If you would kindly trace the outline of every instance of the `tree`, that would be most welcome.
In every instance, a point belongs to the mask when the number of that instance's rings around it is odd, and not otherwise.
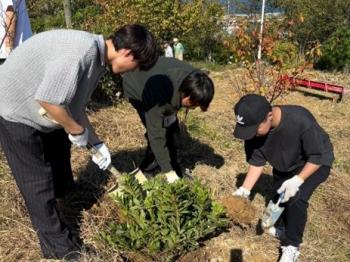
[[[275,5],[281,8],[284,12],[288,21],[286,23],[293,34],[293,39],[303,48],[310,48],[318,42],[324,42],[339,26],[350,26],[349,0],[320,0],[316,1],[304,0],[275,0]]]
[[[346,27],[340,27],[332,34],[330,38],[325,41],[321,49],[322,55],[319,60],[316,64],[317,68],[322,69],[326,69],[331,70],[335,69],[337,70],[350,69],[350,28]]]
[[[118,26],[128,23],[141,23],[148,27],[160,41],[170,40],[174,37],[178,37],[185,46],[186,56],[202,58],[209,54],[213,51],[222,31],[221,19],[224,13],[223,6],[216,1],[204,0],[183,1],[177,0],[155,0],[151,1],[143,0],[123,0],[119,1],[107,0],[95,0],[102,10],[102,15],[88,22],[90,30],[106,34],[111,32]]]
[[[43,0],[32,0],[28,2],[28,6],[33,32],[37,33],[55,28],[65,28],[65,14],[64,9],[62,4],[62,0],[53,0],[49,1]],[[87,29],[87,21],[100,14],[101,9],[91,0],[75,0],[73,1],[69,1],[71,6],[71,18],[72,28],[77,29]],[[63,1],[67,3],[67,0]]]
[[[64,11],[65,17],[66,27],[68,28],[72,28],[72,15],[71,4],[70,0],[63,0]]]

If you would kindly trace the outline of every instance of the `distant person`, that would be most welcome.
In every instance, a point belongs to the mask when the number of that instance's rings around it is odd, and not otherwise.
[[[173,58],[174,56],[173,52],[173,48],[171,46],[168,42],[165,42],[164,45],[164,51],[165,57],[169,57]]]
[[[26,4],[25,0],[1,0],[0,5],[0,47],[1,45],[0,54],[0,65],[4,63],[11,51],[31,36],[32,36],[32,32],[29,17],[27,11]]]
[[[285,209],[276,225],[269,228],[268,232],[281,240],[282,254],[279,262],[297,262],[300,254],[299,248],[302,241],[307,218],[307,211],[309,204],[309,200],[316,188],[328,178],[334,157],[332,145],[328,135],[318,123],[312,114],[304,107],[292,105],[271,106],[265,97],[253,94],[249,94],[241,98],[234,108],[236,123],[234,134],[236,138],[244,140],[246,159],[249,164],[248,172],[241,187],[235,191],[234,195],[248,198],[253,187],[261,175],[267,161],[273,168],[273,187],[277,192],[274,199],[279,198],[279,194],[285,193],[282,202]]]
[[[185,62],[172,58],[160,57],[155,65],[149,71],[143,71],[137,70],[123,74],[123,88],[125,96],[137,111],[142,122],[146,129],[147,147],[146,153],[144,158],[139,165],[139,168],[133,172],[140,183],[144,182],[138,178],[144,179],[143,172],[152,172],[159,168],[170,184],[182,176],[180,167],[177,161],[177,153],[176,142],[179,136],[179,125],[177,114],[180,108],[191,109],[198,107],[203,111],[207,110],[214,96],[214,84],[207,74]]]
[[[92,161],[102,170],[107,169],[111,162],[111,155],[105,143],[98,138],[88,118],[85,108],[100,79],[107,71],[107,67],[116,74],[136,69],[147,70],[155,63],[158,57],[155,38],[145,27],[136,24],[122,26],[107,39],[100,35],[74,30],[53,30],[37,34],[14,50],[0,69],[0,143],[24,200],[34,229],[38,236],[43,257],[49,259],[75,259],[79,254],[80,246],[73,240],[70,230],[61,220],[58,214],[57,200],[65,197],[74,187],[70,158],[71,144],[81,147],[89,147],[94,146],[101,156],[93,156]]]
[[[181,42],[180,43],[178,38],[175,38],[173,39],[174,45],[175,58],[179,60],[183,61],[184,49],[184,48]]]

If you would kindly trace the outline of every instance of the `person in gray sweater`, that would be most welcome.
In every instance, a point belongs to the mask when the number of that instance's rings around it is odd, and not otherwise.
[[[146,70],[154,64],[158,56],[154,37],[147,29],[140,25],[132,24],[120,28],[105,41],[104,36],[76,30],[55,30],[37,34],[15,49],[0,68],[0,141],[17,184],[24,199],[34,228],[37,233],[44,258],[63,259],[70,259],[78,256],[80,248],[73,239],[68,228],[59,218],[57,207],[57,199],[63,197],[74,184],[70,160],[70,147],[72,143],[80,147],[95,146],[102,156],[91,158],[101,169],[106,169],[111,164],[111,157],[108,148],[96,135],[85,112],[85,107],[99,80],[106,72],[106,67],[110,66],[113,73],[117,74],[136,69]]]
[[[189,109],[193,109],[199,107],[205,112],[209,106],[214,96],[214,84],[208,75],[204,72],[195,68],[187,63],[173,58],[159,57],[158,61],[150,70],[146,71],[137,70],[123,74],[123,90],[125,95],[133,106],[137,111],[143,123],[147,130],[146,136],[148,144],[145,157],[137,169],[133,172],[141,184],[146,178],[143,173],[159,167],[170,183],[176,181],[181,175],[181,169],[177,162],[176,141],[178,136],[179,126],[177,115],[178,110],[182,107]]]

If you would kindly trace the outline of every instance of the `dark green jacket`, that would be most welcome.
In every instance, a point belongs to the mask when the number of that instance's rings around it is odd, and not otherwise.
[[[172,58],[160,57],[155,65],[148,71],[144,71],[136,70],[132,72],[125,73],[123,76],[123,85],[124,95],[129,99],[139,101],[142,106],[142,110],[145,115],[145,123],[149,141],[151,148],[162,171],[165,172],[172,170],[169,151],[166,145],[166,128],[164,125],[164,117],[176,114],[181,106],[181,98],[178,90],[184,80],[189,74],[195,70],[192,66],[185,62]]]

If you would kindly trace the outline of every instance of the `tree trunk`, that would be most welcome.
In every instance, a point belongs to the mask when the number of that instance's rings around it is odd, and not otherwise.
[[[66,27],[68,28],[72,28],[72,21],[71,16],[72,18],[71,5],[70,0],[63,0],[64,9],[65,17]]]

